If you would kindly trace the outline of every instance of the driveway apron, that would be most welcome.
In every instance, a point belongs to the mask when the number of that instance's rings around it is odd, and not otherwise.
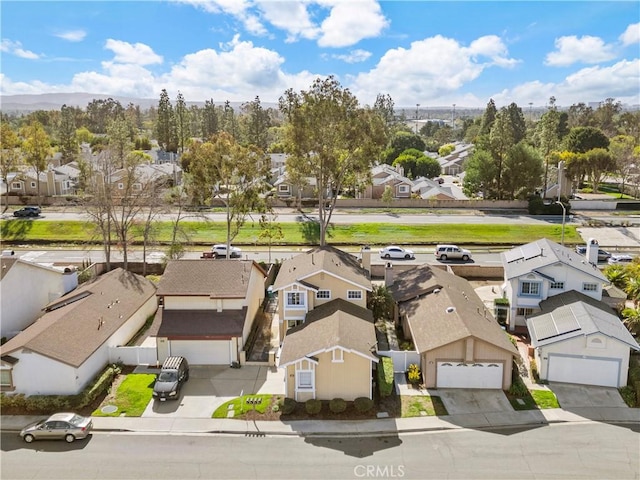
[[[486,389],[438,389],[429,391],[433,395],[438,395],[441,399],[449,415],[508,412],[514,411],[502,390]]]
[[[556,395],[561,408],[566,409],[586,407],[627,407],[616,388],[574,384],[550,382],[549,386],[550,390]]]

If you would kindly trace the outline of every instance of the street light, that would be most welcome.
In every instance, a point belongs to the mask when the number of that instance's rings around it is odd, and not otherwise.
[[[561,245],[564,246],[565,223],[566,213],[566,208],[562,202],[560,201],[555,201],[554,204],[559,204],[562,208],[563,213],[562,216],[562,228],[561,241]]]

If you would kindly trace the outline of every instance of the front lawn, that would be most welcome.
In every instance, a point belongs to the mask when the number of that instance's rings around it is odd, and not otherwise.
[[[152,397],[153,386],[156,376],[153,374],[129,374],[118,386],[114,384],[115,392],[111,392],[102,403],[99,408],[92,413],[93,416],[117,416],[137,417],[141,416]],[[109,404],[116,407],[116,411],[109,413],[104,413],[101,409]]]
[[[257,394],[253,395],[246,395],[235,398],[225,403],[216,409],[211,418],[241,418],[249,412],[254,411],[260,414],[271,413],[275,404],[276,406],[283,396],[268,394]],[[233,410],[233,416],[228,414]]]
[[[528,390],[524,396],[516,396],[508,394],[506,395],[514,410],[526,410],[541,409],[560,408],[559,404],[555,395],[552,391],[546,390],[540,390],[535,389],[531,390]]]
[[[433,416],[438,416],[449,415],[440,397],[436,396],[401,396],[401,417],[408,417]]]

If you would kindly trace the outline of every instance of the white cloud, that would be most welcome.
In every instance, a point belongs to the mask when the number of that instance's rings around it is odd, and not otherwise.
[[[612,45],[605,44],[602,38],[586,35],[579,38],[575,36],[571,36],[561,37],[555,40],[555,46],[557,50],[548,54],[545,60],[545,64],[551,66],[568,66],[577,63],[595,64],[612,60],[616,56]]]
[[[56,37],[72,42],[78,42],[83,41],[87,34],[84,30],[74,30],[72,31],[68,31],[55,34]]]
[[[135,64],[142,65],[158,64],[163,62],[163,57],[156,54],[153,51],[150,46],[140,43],[133,44],[126,42],[112,39],[108,39],[105,44],[104,48],[113,51],[115,55],[114,62]]]
[[[346,54],[333,54],[329,57],[343,61],[347,63],[357,63],[365,61],[372,55],[371,52],[361,49],[355,49]]]
[[[32,60],[39,59],[41,56],[31,51],[23,49],[21,42],[17,41],[12,41],[8,39],[3,39],[0,43],[0,51],[5,53],[12,54],[21,58],[28,59]]]
[[[640,43],[640,23],[635,23],[637,24],[632,24],[628,26],[624,33],[620,35],[619,39],[624,46],[626,46]]]
[[[492,37],[480,37],[467,48],[455,40],[438,35],[419,41],[413,42],[408,49],[398,48],[387,51],[371,71],[358,74],[353,80],[352,91],[363,101],[371,104],[379,92],[389,92],[397,105],[410,105],[419,102],[442,102],[446,99],[453,98],[463,86],[479,77],[483,70],[493,65],[512,66],[516,61],[507,57],[508,52],[500,40]]]
[[[290,1],[286,2],[277,2],[266,0],[268,1],[259,1],[258,5],[263,15],[264,19],[280,30],[286,31],[288,35],[287,42],[292,42],[301,37],[307,39],[316,39],[320,33],[320,29],[312,21],[308,12],[306,3]]]
[[[377,37],[390,24],[381,12],[380,5],[375,1],[371,0],[353,1],[347,2],[340,0],[326,0],[321,3],[327,4],[332,7],[329,15],[321,24],[322,33],[317,44],[322,47],[343,47],[356,44],[363,39]]]

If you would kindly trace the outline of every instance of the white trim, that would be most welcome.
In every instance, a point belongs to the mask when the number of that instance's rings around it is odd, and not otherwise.
[[[274,288],[273,291],[283,291],[289,288],[294,287],[310,291],[314,291],[314,292],[318,290],[318,288],[307,284],[307,285],[303,284],[298,281],[294,281],[294,282],[284,285],[283,286],[278,288]]]
[[[347,290],[346,295],[346,299],[349,300],[362,300],[363,298],[362,291],[360,290]],[[358,293],[359,295],[359,297],[349,297],[350,293]]]
[[[344,363],[344,350],[340,348],[334,348],[332,351],[332,363]],[[339,351],[340,355],[336,355]]]
[[[318,274],[323,273],[335,278],[341,280],[345,282],[359,287],[367,291],[372,291],[371,285],[367,285],[359,284],[344,278],[333,273],[325,270],[321,269],[313,272],[297,279],[298,282]]]

